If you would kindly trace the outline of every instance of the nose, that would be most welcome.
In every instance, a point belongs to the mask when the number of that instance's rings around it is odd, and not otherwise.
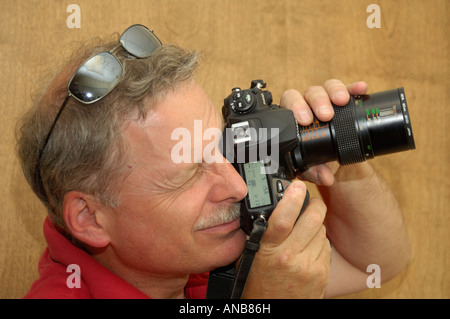
[[[215,174],[217,177],[215,184],[210,194],[210,199],[216,202],[220,201],[224,201],[237,202],[242,200],[246,196],[247,192],[247,186],[243,179],[233,166],[228,162],[226,163],[217,163],[213,164]]]

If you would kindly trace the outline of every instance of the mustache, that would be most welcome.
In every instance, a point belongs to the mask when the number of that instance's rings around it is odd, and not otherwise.
[[[207,216],[200,218],[197,222],[194,227],[194,231],[209,228],[223,224],[228,223],[239,218],[240,218],[240,203],[233,203],[230,207],[226,208],[222,208],[215,211]]]

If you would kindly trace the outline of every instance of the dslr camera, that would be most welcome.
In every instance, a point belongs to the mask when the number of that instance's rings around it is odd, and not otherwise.
[[[415,145],[404,89],[400,88],[387,91],[359,96],[351,96],[348,104],[342,107],[333,105],[336,114],[330,122],[322,122],[315,118],[310,126],[301,126],[297,124],[292,112],[273,103],[272,94],[264,89],[267,85],[261,80],[253,80],[249,89],[234,88],[229,96],[225,98],[222,113],[226,125],[223,135],[223,155],[231,162],[247,184],[248,193],[241,203],[241,226],[250,235],[254,220],[262,217],[267,220],[292,179],[298,174],[315,165],[336,161],[343,165],[347,165],[365,161],[376,156],[414,149]]]

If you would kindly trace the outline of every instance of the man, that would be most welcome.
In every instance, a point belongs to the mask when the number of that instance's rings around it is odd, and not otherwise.
[[[224,129],[222,118],[194,77],[198,56],[174,46],[159,46],[149,57],[139,58],[115,42],[87,47],[66,65],[46,89],[34,108],[25,116],[18,130],[19,153],[26,178],[50,212],[43,229],[49,245],[39,263],[40,276],[25,298],[205,298],[208,271],[238,260],[245,244],[245,233],[240,229],[238,204],[247,194],[246,184],[230,163],[211,162],[194,157],[190,163],[175,163],[171,158],[171,151],[177,141],[171,139],[173,130],[182,127],[194,133],[194,121],[201,120],[203,133],[208,128]],[[367,163],[345,167],[335,164],[315,166],[300,177],[318,184],[325,202],[314,197],[303,215],[296,221],[307,190],[303,182],[295,181],[290,185],[269,220],[267,229],[255,258],[244,293],[243,298],[310,298],[331,297],[366,289],[366,269],[369,264],[380,265],[383,281],[392,278],[405,266],[409,258],[409,243],[397,202],[385,182]],[[333,115],[330,100],[338,105],[346,105],[350,94],[365,94],[368,86],[361,81],[346,87],[338,80],[329,80],[321,87],[311,87],[302,95],[296,90],[286,91],[281,100],[281,105],[292,110],[300,125],[311,124],[313,112],[322,121],[329,121]],[[67,93],[67,85],[75,71],[87,58],[105,50],[113,53],[123,66],[119,83],[94,104],[84,104],[72,97],[76,92]],[[206,144],[191,143],[192,155],[202,154]]]

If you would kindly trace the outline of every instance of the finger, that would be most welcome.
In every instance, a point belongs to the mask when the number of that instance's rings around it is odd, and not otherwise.
[[[326,235],[326,228],[323,224],[316,234],[312,239],[307,246],[303,251],[305,253],[309,254],[312,258],[313,260],[317,260],[323,257],[324,254],[328,254],[328,252],[331,252],[331,248],[330,243]]]
[[[366,82],[360,81],[348,85],[347,88],[350,94],[353,95],[363,95],[367,93],[368,91],[368,86]]]
[[[281,106],[290,110],[293,112],[298,124],[305,126],[311,124],[313,119],[313,115],[310,108],[301,94],[296,90],[291,89],[284,92],[281,98],[280,105]]]
[[[334,110],[332,107],[330,99],[324,87],[320,86],[313,86],[308,88],[305,92],[305,99],[312,109],[317,118],[322,121],[326,122],[331,120],[334,115]]]
[[[330,98],[332,102],[336,105],[340,106],[344,106],[348,103],[350,96],[346,86],[339,80],[335,79],[330,79],[332,80],[328,80],[324,83],[324,87]]]
[[[297,220],[306,195],[306,185],[300,181],[293,181],[288,187],[285,192],[283,197],[277,205],[270,217],[267,229],[263,237],[262,242],[268,245],[278,246],[283,243],[290,234]]]
[[[321,234],[326,233],[321,231],[314,239],[318,241],[310,246],[318,244],[317,245],[314,250],[315,251],[308,252],[312,260],[314,267],[318,272],[318,273],[326,276],[322,279],[327,283],[331,266],[331,258],[332,250],[330,242],[327,237]],[[318,270],[322,269],[322,271]]]
[[[321,164],[312,167],[308,169],[308,170],[297,175],[297,178],[306,181],[313,183],[317,185],[329,186],[333,185],[334,181],[334,173],[328,164]]]
[[[305,250],[311,243],[315,244],[310,249],[317,249],[318,245],[317,241],[325,237],[325,228],[323,224],[326,214],[327,209],[323,201],[317,198],[312,198],[306,210],[300,217],[294,227],[289,237],[289,241],[295,242],[301,250]],[[318,239],[314,242],[314,238],[319,234],[317,233],[321,232]]]

